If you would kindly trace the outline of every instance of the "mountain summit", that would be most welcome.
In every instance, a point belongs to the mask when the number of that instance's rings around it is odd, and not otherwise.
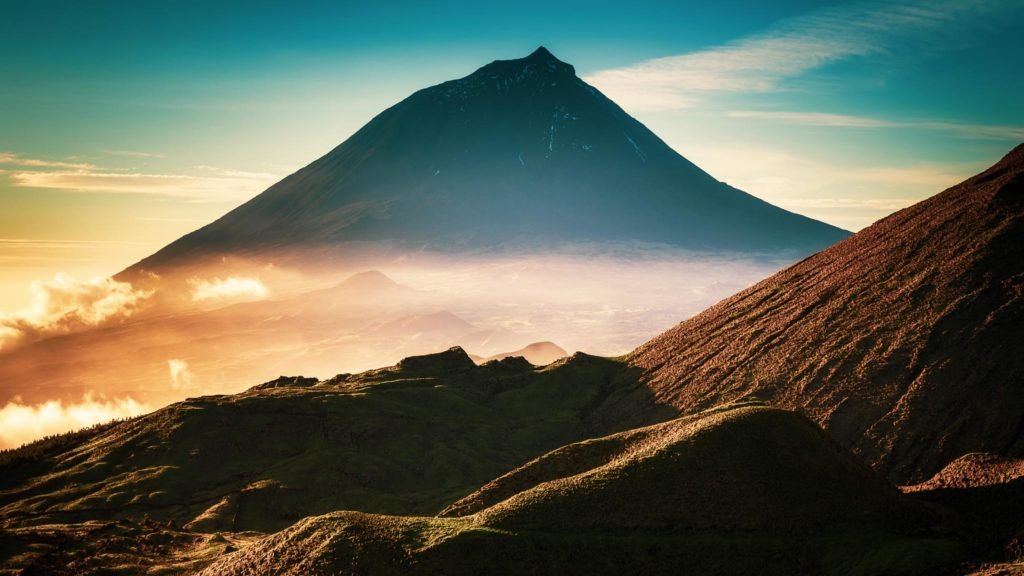
[[[449,251],[574,243],[643,242],[706,250],[814,252],[848,236],[845,231],[778,208],[716,180],[683,157],[609,99],[575,75],[575,69],[541,47],[525,58],[492,62],[468,76],[418,91],[377,116],[341,145],[213,223],[183,237],[136,265],[134,269],[163,270],[204,258],[232,255],[245,256],[380,243],[401,248]]]

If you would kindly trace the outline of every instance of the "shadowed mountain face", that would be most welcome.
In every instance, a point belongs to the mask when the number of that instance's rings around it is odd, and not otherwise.
[[[1024,148],[1022,144],[990,169],[934,197],[906,209],[720,303],[640,347],[630,356],[630,364],[646,371],[645,380],[659,399],[688,412],[751,395],[804,412],[880,471],[901,483],[925,480],[953,459],[969,452],[988,452],[1010,456],[1024,455],[1024,357],[1020,348],[1024,325]]]
[[[421,90],[376,117],[334,150],[213,223],[174,242],[131,269],[159,271],[221,255],[257,256],[378,243],[407,248],[463,251],[515,246],[544,248],[553,243],[600,243],[636,241],[712,250],[813,252],[849,235],[845,231],[778,208],[721,183],[672,150],[653,133],[575,75],[574,68],[541,48],[524,59],[494,62],[463,78]]]

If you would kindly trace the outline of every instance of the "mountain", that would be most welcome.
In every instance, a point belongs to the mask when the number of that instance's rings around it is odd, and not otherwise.
[[[473,360],[478,364],[483,364],[487,362],[505,359],[511,357],[522,357],[532,364],[538,366],[545,366],[561,358],[568,356],[568,352],[552,342],[545,341],[543,342],[535,342],[515,351],[496,354],[485,358],[481,357],[474,357]]]
[[[641,573],[784,574],[931,574],[957,560],[957,541],[930,530],[936,520],[839,449],[814,424],[794,413],[761,406],[734,406],[560,448],[487,485],[471,497],[481,507],[444,512],[440,518],[383,516],[343,512],[308,519],[222,559],[201,573],[207,576],[234,574],[480,574],[568,573],[607,574]]]
[[[309,322],[320,322],[340,316],[362,315],[366,316],[377,315],[421,304],[425,296],[410,287],[397,283],[383,273],[375,270],[354,273],[333,286],[301,293],[284,299],[241,303],[207,313],[206,318],[221,316],[246,316],[263,320],[276,317],[300,317]]]
[[[374,269],[353,274],[335,286],[308,294],[300,300],[307,303],[322,300],[333,300],[332,305],[366,308],[376,306],[393,306],[407,301],[416,297],[416,291],[406,286],[399,284],[381,272]]]
[[[311,252],[319,261],[331,254],[374,246],[466,252],[513,245],[549,248],[552,243],[647,242],[707,250],[814,252],[848,236],[847,232],[776,207],[716,180],[674,151],[648,129],[575,74],[575,70],[542,47],[523,59],[492,62],[466,77],[423,89],[378,115],[334,150],[212,223],[177,240],[128,270],[166,273],[175,267],[220,260],[224,255],[262,260]]]
[[[1024,456],[1024,356],[1019,349],[1024,328],[1024,148],[1022,144],[985,172],[900,212],[716,305],[633,351],[628,362],[642,372],[657,399],[687,412],[746,397],[755,397],[808,414],[842,444],[898,483],[924,481],[952,460],[971,452]]]

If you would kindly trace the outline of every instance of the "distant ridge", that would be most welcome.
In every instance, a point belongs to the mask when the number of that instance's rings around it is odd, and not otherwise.
[[[211,224],[183,237],[129,269],[159,272],[230,256],[263,260],[311,251],[319,256],[373,246],[458,252],[515,247],[549,247],[553,243],[643,242],[703,250],[815,252],[849,235],[845,231],[776,207],[718,181],[679,154],[605,96],[575,75],[575,70],[542,47],[525,58],[492,62],[466,77],[421,90],[381,113],[332,151]]]

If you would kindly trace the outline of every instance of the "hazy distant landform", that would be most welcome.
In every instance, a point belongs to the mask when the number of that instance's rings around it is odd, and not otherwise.
[[[497,62],[460,81],[425,90],[383,114],[338,149],[230,215],[127,270],[120,279],[159,293],[152,308],[125,323],[33,342],[6,354],[29,375],[46,348],[68,365],[92,355],[79,369],[104,374],[101,359],[119,362],[118,348],[143,338],[125,366],[150,353],[153,363],[188,343],[233,372],[240,364],[271,362],[286,376],[251,380],[244,392],[193,397],[138,417],[36,442],[0,455],[0,561],[6,574],[521,574],[525,573],[894,574],[1013,574],[1024,570],[1024,357],[1018,348],[1024,324],[1024,144],[982,173],[851,236],[765,205],[706,176],[573,76],[571,68],[540,49],[524,60]],[[756,245],[791,254],[824,249],[734,294],[622,355],[580,353],[572,335],[603,325],[560,310],[574,282],[589,282],[599,270],[614,289],[635,281],[641,309],[656,296],[694,289],[687,283],[641,286],[680,273],[662,255],[694,247],[685,224],[692,213],[726,230],[744,218],[773,223],[728,246],[731,262],[765,262]],[[475,189],[456,177],[432,188],[461,153],[499,177],[494,189],[533,183],[557,219],[490,205],[490,195],[453,196],[452,204],[484,214],[496,209],[557,232],[532,236],[543,243],[579,240],[598,262],[547,254],[519,291],[500,291],[508,277],[484,278],[530,258],[531,237],[502,236],[501,227],[465,237],[467,214],[394,238],[417,213],[435,215],[442,189],[469,195]],[[398,282],[379,272],[363,272],[319,289],[226,307],[205,305],[166,286],[213,292],[247,286],[198,283],[188,262],[244,272],[265,253],[283,255],[281,279],[326,278],[325,271],[302,267],[316,253],[327,263],[388,257],[419,271],[418,282]],[[655,219],[649,230],[620,228],[633,243],[607,245],[553,225],[571,214],[559,205],[559,181],[569,173],[594,186],[602,210],[623,210],[624,222]],[[406,356],[386,367],[296,377],[311,356],[326,367],[363,346]],[[393,184],[391,201],[354,213],[344,200],[371,196],[373,179]],[[503,102],[520,102],[501,131],[470,139]],[[488,320],[546,303],[555,309],[517,327]],[[571,171],[602,143],[611,148],[593,180]],[[569,266],[568,285],[533,283],[563,264]],[[162,364],[189,391],[192,363]],[[553,163],[516,181],[509,171],[543,160]],[[580,232],[612,226],[581,210]],[[606,115],[579,134],[571,128],[595,109]],[[495,266],[472,273],[482,250],[493,250]],[[640,313],[604,330],[622,330],[633,317],[638,334],[649,327]],[[508,168],[496,152],[517,153],[533,137],[532,146]],[[552,118],[550,109],[571,97],[585,102]],[[413,134],[428,152],[418,158],[405,147]],[[636,183],[628,197],[598,185]],[[424,289],[441,277],[454,293]],[[556,332],[566,313],[578,331]],[[686,262],[692,271],[724,257]],[[459,299],[486,286],[472,306]],[[407,164],[388,164],[391,150]],[[418,181],[415,195],[398,194]]]

